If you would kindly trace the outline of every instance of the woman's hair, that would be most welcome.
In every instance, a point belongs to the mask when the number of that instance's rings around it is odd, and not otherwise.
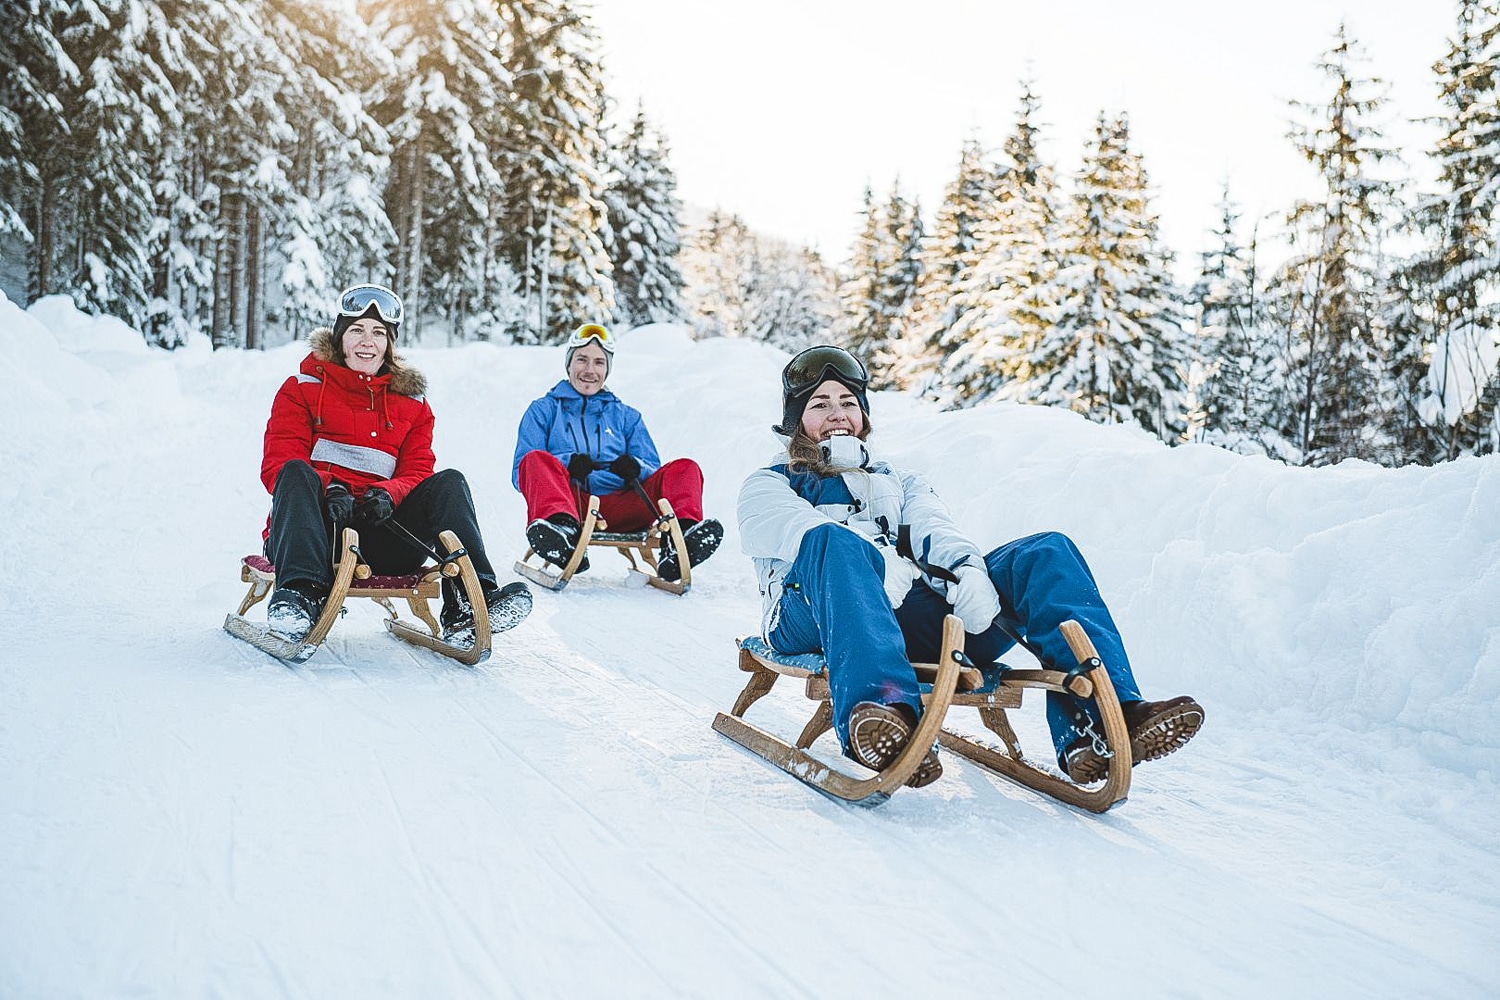
[[[792,435],[788,448],[790,459],[789,468],[793,471],[805,471],[821,477],[836,475],[848,469],[832,465],[824,461],[821,445],[810,437],[799,422]],[[857,436],[861,441],[867,440],[872,428],[869,413],[864,413],[864,427]]]

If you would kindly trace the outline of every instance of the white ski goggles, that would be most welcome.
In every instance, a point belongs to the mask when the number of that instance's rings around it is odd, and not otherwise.
[[[399,326],[403,317],[403,307],[401,299],[391,290],[383,286],[371,284],[355,285],[343,292],[340,298],[339,315],[355,319],[363,315],[373,306],[381,320],[389,326]]]
[[[568,342],[569,348],[580,348],[592,340],[597,342],[606,353],[613,355],[615,348],[615,339],[608,329],[598,324],[584,324],[573,332]]]

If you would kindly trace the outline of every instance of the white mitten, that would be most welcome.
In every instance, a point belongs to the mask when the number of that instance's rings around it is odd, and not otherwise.
[[[977,634],[988,629],[1000,612],[1000,604],[997,592],[985,568],[965,565],[957,569],[958,582],[948,586],[947,598],[954,612],[962,621],[966,633]]]
[[[884,579],[884,588],[893,609],[900,607],[914,584],[921,574],[915,564],[897,554],[894,546],[887,544],[878,546],[885,560]]]
[[[870,456],[865,444],[858,438],[851,435],[838,434],[832,436],[819,444],[826,464],[836,468],[853,469],[862,468],[869,462]]]

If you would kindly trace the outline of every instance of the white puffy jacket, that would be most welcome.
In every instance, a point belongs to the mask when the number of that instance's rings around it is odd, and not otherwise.
[[[863,467],[826,478],[789,469],[789,455],[783,454],[770,465],[754,472],[743,483],[737,500],[737,516],[743,551],[754,559],[763,603],[763,635],[774,628],[785,575],[798,554],[805,532],[832,521],[856,532],[879,548],[887,561],[887,577],[906,569],[905,583],[920,578],[941,595],[947,596],[949,584],[896,555],[900,525],[909,525],[912,551],[919,562],[951,572],[961,565],[983,566],[982,554],[976,544],[958,530],[943,502],[920,474],[900,471],[883,462],[870,460]]]

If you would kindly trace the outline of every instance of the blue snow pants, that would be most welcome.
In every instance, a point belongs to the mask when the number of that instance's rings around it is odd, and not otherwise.
[[[943,597],[919,580],[896,611],[892,609],[883,589],[884,559],[867,540],[840,526],[831,524],[809,530],[787,575],[768,641],[777,650],[790,654],[822,651],[827,662],[835,731],[842,745],[847,747],[847,721],[855,705],[863,701],[906,704],[920,714],[920,693],[910,662],[937,662],[941,647],[941,624],[950,607]],[[984,632],[965,635],[965,650],[978,664],[993,662],[1016,644],[1005,628],[1024,638],[1039,651],[1045,668],[1067,670],[1077,663],[1057,627],[1068,618],[1076,619],[1092,640],[1122,702],[1141,698],[1119,634],[1082,554],[1067,536],[1050,531],[1012,541],[989,552],[984,559],[1002,606],[1001,617]],[[1070,697],[1048,693],[1047,716],[1054,744],[1059,751],[1081,735],[1074,709],[1083,707],[1097,726],[1100,722],[1092,703],[1082,706]]]

